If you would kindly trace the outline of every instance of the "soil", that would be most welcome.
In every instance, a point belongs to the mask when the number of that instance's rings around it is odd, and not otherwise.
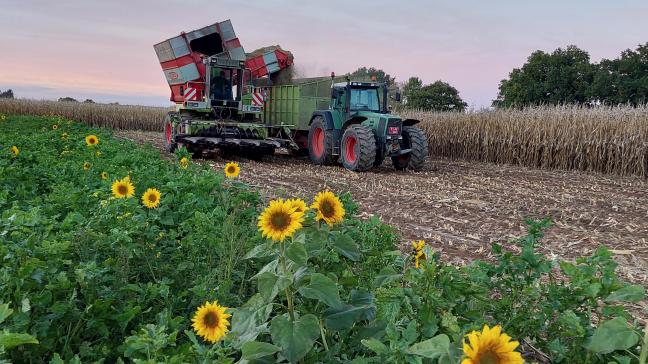
[[[555,224],[546,232],[541,249],[548,257],[569,259],[590,254],[600,245],[605,245],[612,250],[622,276],[648,288],[648,181],[643,179],[570,171],[533,169],[521,167],[431,158],[421,172],[400,172],[393,169],[387,160],[383,166],[364,173],[351,172],[338,166],[325,167],[312,165],[308,158],[279,154],[258,162],[234,157],[241,167],[241,180],[258,189],[267,197],[300,197],[309,202],[317,191],[329,189],[337,193],[350,192],[359,206],[360,217],[378,216],[384,222],[396,226],[401,235],[404,250],[411,240],[423,239],[450,262],[463,264],[478,258],[487,260],[490,256],[490,242],[505,243],[526,233],[525,219],[551,217]],[[162,133],[118,131],[116,136],[151,144],[163,150]],[[200,161],[221,170],[227,161],[217,156]]]

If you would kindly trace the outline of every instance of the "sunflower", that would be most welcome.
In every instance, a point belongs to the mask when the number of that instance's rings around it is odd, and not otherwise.
[[[491,329],[488,325],[484,325],[482,332],[474,331],[467,335],[468,343],[464,341],[463,350],[465,357],[460,364],[523,364],[524,361],[520,353],[514,351],[520,344],[516,341],[511,341],[511,337],[501,332],[501,326],[497,325]]]
[[[345,210],[339,198],[329,191],[322,191],[317,194],[311,207],[317,211],[316,219],[318,221],[324,220],[329,226],[342,221],[345,215]]]
[[[20,152],[19,148],[18,147],[14,145],[15,146],[12,146],[10,150],[11,150],[11,152],[15,155],[13,156],[18,156]]]
[[[102,171],[100,175],[102,180],[107,180],[109,178],[109,174],[108,173],[104,171],[103,173]]]
[[[91,164],[90,163],[86,161],[85,163],[84,161],[83,168],[83,169],[87,171],[88,170],[91,168]]]
[[[67,140],[68,136],[68,133],[62,133],[61,136],[61,140]]]
[[[115,198],[131,198],[134,194],[134,186],[129,179],[123,178],[125,179],[114,181],[112,185],[112,193]]]
[[[228,163],[227,163],[224,169],[226,177],[231,179],[235,178],[239,175],[240,171],[240,168],[238,164],[234,162],[230,162]]]
[[[182,157],[180,160],[180,166],[184,169],[186,169],[189,165],[189,161],[187,157]]]
[[[0,121],[4,121],[6,118],[7,117],[3,114],[0,114]]]
[[[57,130],[59,126],[57,125],[59,124],[53,124],[52,126],[52,130]]]
[[[96,151],[95,154],[96,157],[99,157],[103,154],[99,151]]]
[[[99,139],[97,136],[93,135],[87,135],[85,139],[87,146],[94,146],[98,144],[99,144]]]
[[[198,308],[192,320],[192,326],[196,333],[210,343],[214,343],[222,339],[229,330],[229,323],[228,319],[232,316],[224,312],[229,308],[218,305],[217,301],[210,303],[209,301]]]
[[[143,204],[149,209],[153,208],[157,208],[160,202],[160,197],[161,195],[160,191],[154,188],[150,188],[146,190],[141,199]]]
[[[420,265],[420,261],[422,260],[426,260],[426,256],[423,250],[425,243],[422,239],[417,242],[415,241],[411,243],[414,250],[415,262],[415,267],[418,269]]]
[[[294,199],[290,199],[285,202],[291,206],[291,207],[295,209],[296,212],[304,213],[309,209],[304,200],[296,198]]]
[[[303,219],[303,212],[297,212],[290,204],[282,199],[271,201],[269,205],[259,217],[258,222],[259,229],[263,236],[271,239],[274,241],[282,241],[286,238],[292,236],[296,231],[302,227]]]

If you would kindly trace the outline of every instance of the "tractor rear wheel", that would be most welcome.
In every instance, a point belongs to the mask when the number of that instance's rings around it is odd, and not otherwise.
[[[401,170],[410,169],[416,171],[420,171],[423,167],[428,154],[428,143],[425,133],[420,128],[413,126],[403,126],[402,135],[401,149],[411,149],[410,153],[405,154],[400,156],[392,157],[392,163],[396,169]]]
[[[173,124],[173,118],[177,114],[169,112],[165,117],[164,122],[164,132],[165,140],[164,138],[165,149],[167,152],[172,153],[177,149],[177,143],[175,140],[175,132]]]
[[[312,162],[319,165],[329,165],[333,163],[332,151],[333,143],[333,138],[331,130],[327,130],[323,117],[317,116],[312,121],[308,135],[308,148],[309,156]]]
[[[348,169],[354,171],[366,171],[373,167],[376,160],[376,143],[374,134],[372,130],[362,125],[352,125],[344,132],[341,143],[341,158],[343,166]]]

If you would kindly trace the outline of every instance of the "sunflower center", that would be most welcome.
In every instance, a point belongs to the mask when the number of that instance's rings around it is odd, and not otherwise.
[[[217,314],[215,312],[209,311],[204,317],[203,322],[206,327],[213,328],[217,327],[219,323],[219,319]]]
[[[122,184],[120,184],[117,188],[118,192],[122,195],[126,195],[128,191],[128,187],[126,185]]]
[[[229,173],[233,173],[235,172],[235,168],[234,166],[230,166],[229,168],[228,166],[228,171]]]
[[[482,364],[500,364],[500,359],[496,352],[489,350],[480,355],[478,361],[476,361],[477,363]]]
[[[328,218],[334,216],[335,212],[335,207],[334,207],[332,202],[328,200],[325,200],[320,203],[319,209],[322,214],[323,215]]]
[[[149,194],[148,199],[149,201],[153,203],[157,201],[157,196],[154,194]]]
[[[291,219],[290,217],[287,213],[283,212],[280,212],[273,214],[271,218],[271,223],[274,229],[275,230],[279,230],[281,231],[287,228],[290,224]]]

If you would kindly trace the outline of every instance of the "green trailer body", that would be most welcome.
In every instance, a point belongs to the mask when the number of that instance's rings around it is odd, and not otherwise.
[[[317,110],[324,110],[330,108],[331,96],[331,87],[333,80],[329,77],[320,77],[316,78],[300,79],[294,81],[288,85],[281,85],[264,88],[264,92],[267,94],[263,115],[263,120],[266,125],[273,126],[288,126],[292,129],[298,131],[308,131],[313,113]]]

